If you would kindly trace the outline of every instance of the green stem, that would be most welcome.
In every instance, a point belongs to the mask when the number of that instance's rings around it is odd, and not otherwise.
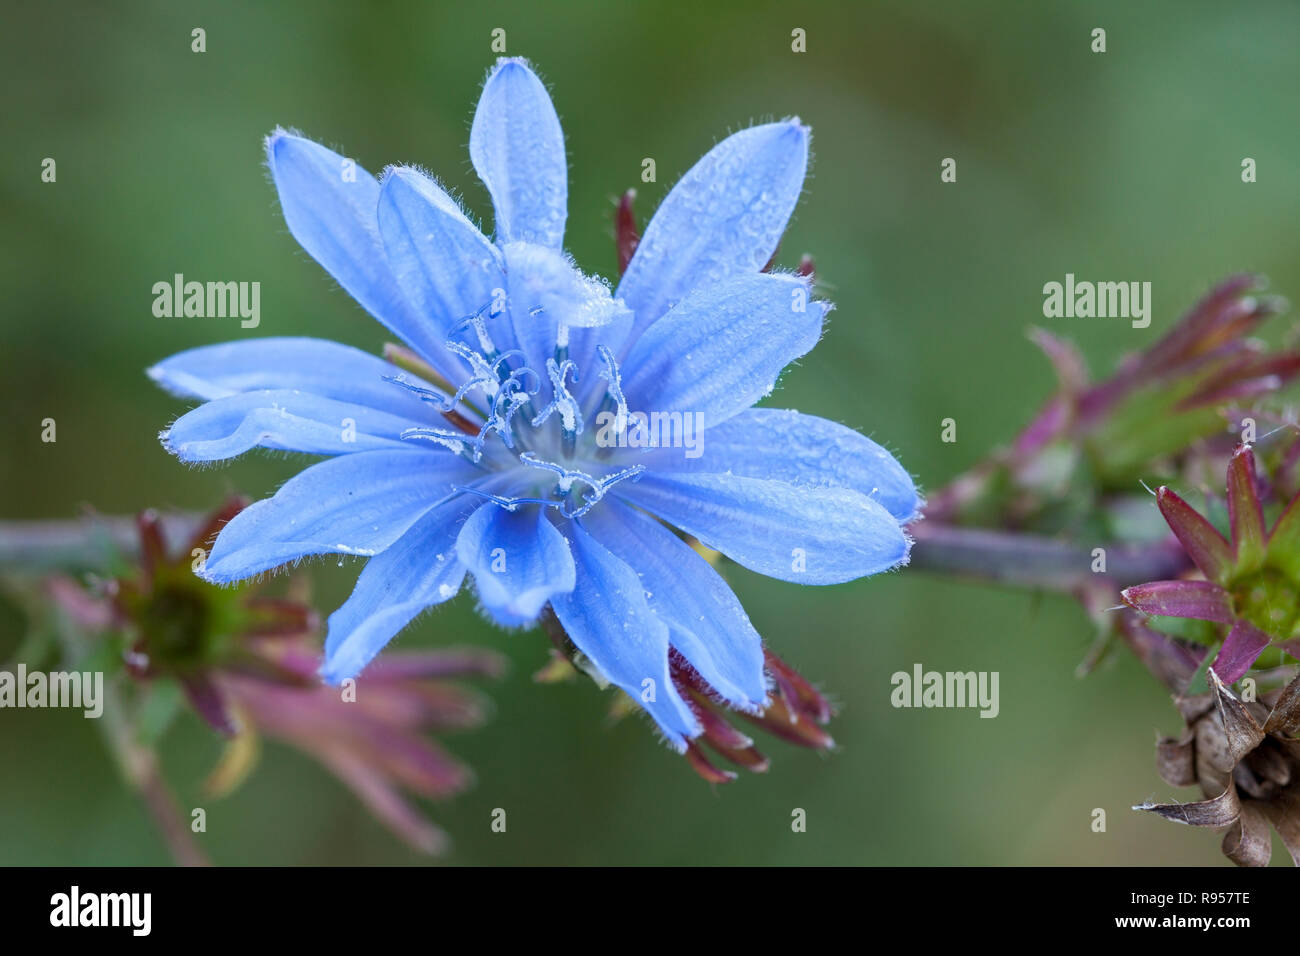
[[[106,673],[102,691],[102,713],[96,722],[125,782],[141,799],[176,863],[182,866],[207,866],[211,863],[194,838],[187,821],[163,774],[155,750],[140,742],[126,702],[121,694],[116,675]],[[80,633],[62,612],[55,610],[56,625],[65,656],[70,666],[77,668],[89,652]]]
[[[176,862],[182,866],[208,866],[210,861],[194,839],[187,821],[161,771],[156,751],[137,742],[133,725],[126,719],[120,694],[111,680],[105,683],[104,691],[103,734],[127,784],[140,796],[150,816]]]

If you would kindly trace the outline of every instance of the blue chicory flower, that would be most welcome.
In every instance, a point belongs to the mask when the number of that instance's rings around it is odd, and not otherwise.
[[[354,676],[419,613],[456,595],[470,575],[485,613],[503,626],[527,625],[549,608],[589,665],[642,704],[678,751],[701,732],[699,721],[670,678],[671,647],[728,706],[758,714],[768,701],[762,641],[724,580],[673,528],[759,573],[797,583],[827,586],[905,563],[910,542],[902,529],[919,507],[912,481],[887,450],[849,428],[795,411],[750,407],[771,392],[781,371],[817,343],[830,304],[813,299],[807,276],[764,272],[802,191],[811,134],[796,118],[745,129],[720,142],[674,186],[649,225],[617,288],[582,273],[563,252],[568,173],[560,122],[543,84],[523,60],[502,58],[489,74],[470,131],[470,159],[494,202],[496,235],[489,241],[434,179],[409,166],[389,167],[380,181],[316,142],[279,129],[266,140],[268,162],[289,229],[307,252],[419,359],[394,363],[333,342],[309,338],[267,338],[195,348],[152,367],[150,377],[175,394],[204,401],[161,434],[167,448],[186,463],[227,459],[257,447],[327,456],[227,523],[201,572],[212,583],[235,582],[317,554],[368,556],[352,596],[330,617],[322,676],[333,684]]]

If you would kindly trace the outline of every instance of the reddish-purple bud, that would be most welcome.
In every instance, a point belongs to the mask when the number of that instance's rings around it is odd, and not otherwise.
[[[1236,554],[1237,572],[1244,572],[1258,569],[1264,561],[1267,539],[1262,506],[1259,495],[1259,484],[1254,454],[1249,445],[1238,446],[1230,462],[1227,479],[1228,505],[1233,547]]]
[[[1213,665],[1213,669],[1220,679],[1229,684],[1233,683],[1240,679],[1253,664],[1270,642],[1270,637],[1245,619],[1236,621],[1224,642]]]
[[[230,708],[225,696],[217,685],[207,674],[198,673],[178,678],[179,682],[188,700],[202,719],[222,735],[229,737],[235,736],[240,731],[240,725]]]
[[[705,780],[714,783],[728,783],[734,781],[738,776],[735,772],[720,770],[710,761],[695,743],[688,742],[685,753],[686,759],[694,771]]]
[[[1157,501],[1161,513],[1191,559],[1208,579],[1220,584],[1226,584],[1235,565],[1235,559],[1230,545],[1208,520],[1203,517],[1168,487],[1163,486],[1157,490]]]
[[[1120,595],[1125,603],[1137,610],[1150,615],[1197,619],[1219,623],[1231,623],[1234,619],[1231,595],[1217,584],[1207,581],[1168,580],[1139,585],[1124,590]]]
[[[136,522],[141,548],[141,566],[146,580],[152,580],[159,566],[167,560],[167,550],[160,519],[156,511],[147,508],[137,516]]]
[[[636,195],[635,189],[628,189],[620,199],[615,216],[615,232],[618,261],[618,273],[620,278],[626,270],[635,252],[640,240],[640,236],[633,208]]]

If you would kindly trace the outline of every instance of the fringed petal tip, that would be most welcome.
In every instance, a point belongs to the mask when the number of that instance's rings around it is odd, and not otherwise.
[[[326,657],[322,660],[317,672],[321,679],[322,683],[332,687],[340,687],[347,679],[354,679],[359,675],[360,671],[354,672],[349,668],[341,667],[335,662]]]
[[[810,125],[804,123],[798,115],[793,115],[783,119],[782,122],[788,125],[795,131],[807,138],[811,138],[812,129]]]
[[[519,68],[529,73],[536,75],[536,71],[529,60],[525,57],[519,56],[501,56],[489,67],[485,76],[484,82],[506,69],[511,68]]]
[[[188,390],[170,374],[165,362],[160,362],[145,369],[145,375],[156,385],[172,396],[182,398],[191,397],[192,392]]]
[[[650,717],[650,722],[655,728],[658,737],[670,749],[678,755],[685,755],[694,745],[694,741],[700,738],[703,732],[701,728],[697,726],[692,735],[688,738],[678,733],[670,732],[666,730]]]
[[[206,565],[192,573],[203,582],[217,587],[232,588],[248,583],[256,583],[265,581],[281,573],[287,572],[297,567],[303,559],[287,561],[279,565],[256,571],[251,571],[224,569],[212,570]]]
[[[914,482],[915,502],[910,510],[902,509],[903,514],[896,514],[899,525],[905,530],[909,527],[924,520],[927,502],[920,490],[915,488],[915,476],[905,473]]]
[[[286,137],[298,135],[298,134],[285,127],[277,124],[270,133],[263,138],[263,147],[268,156],[272,155],[275,148],[279,141]]]
[[[268,174],[274,183],[276,159],[282,149],[288,144],[295,142],[313,145],[317,145],[314,141],[294,127],[285,127],[277,124],[263,139],[262,144],[264,156],[264,165]]]
[[[899,526],[902,530],[903,547],[903,551],[902,555],[896,564],[887,570],[895,572],[901,570],[910,564],[911,553],[915,540],[907,531],[905,526]]]

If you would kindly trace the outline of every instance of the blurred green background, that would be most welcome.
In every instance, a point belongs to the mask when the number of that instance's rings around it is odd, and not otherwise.
[[[771,402],[846,421],[891,446],[923,485],[934,489],[1011,435],[1052,387],[1050,371],[1023,334],[1042,318],[1042,284],[1077,277],[1153,282],[1154,322],[1147,331],[1103,319],[1055,320],[1050,328],[1079,340],[1097,372],[1155,339],[1213,280],[1243,267],[1268,273],[1278,293],[1300,296],[1300,126],[1298,118],[1300,7],[1279,3],[864,3],[518,3],[67,3],[6,5],[0,60],[4,84],[1,267],[3,295],[1,515],[7,518],[69,517],[87,504],[113,515],[146,507],[209,508],[229,489],[264,497],[302,464],[265,454],[206,471],[182,468],[159,447],[155,433],[187,406],[153,388],[144,367],[182,348],[252,335],[315,335],[377,351],[386,336],[289,238],[262,164],[260,139],[279,123],[341,148],[374,172],[389,162],[416,162],[436,173],[490,223],[490,204],[467,163],[468,126],[496,26],[507,30],[508,53],[530,57],[550,86],[565,129],[571,170],[568,246],[586,270],[613,273],[612,200],[632,184],[646,218],[678,176],[720,137],[755,120],[797,114],[814,127],[814,171],[781,253],[785,266],[811,251],[836,310],[820,347],[788,374]],[[446,741],[479,774],[476,789],[428,812],[455,840],[451,864],[1221,864],[1216,836],[1133,814],[1130,804],[1175,795],[1154,773],[1153,737],[1179,727],[1170,701],[1128,656],[1082,681],[1074,673],[1093,636],[1082,611],[1066,600],[995,591],[906,572],[823,590],[769,582],[732,567],[727,574],[769,644],[837,699],[836,752],[827,759],[764,739],[773,770],[714,790],[656,741],[640,717],[606,725],[608,698],[587,681],[548,687],[531,682],[549,647],[541,632],[500,633],[478,619],[465,595],[402,636],[399,647],[480,642],[513,659],[508,678],[483,685],[497,704],[490,726]],[[0,863],[167,863],[143,808],[121,787],[92,724],[73,711],[0,711]],[[423,863],[366,814],[349,792],[302,754],[270,744],[255,775],[230,798],[209,804],[204,846],[219,864]],[[1001,715],[891,709],[889,674],[918,662],[931,669],[1000,671]],[[261,328],[244,332],[233,319],[155,319],[150,286],[179,272],[196,279],[261,281]],[[166,738],[163,757],[184,804],[191,807],[220,744],[189,716]],[[325,561],[311,570],[326,612],[346,596],[359,566]],[[13,654],[23,631],[17,608],[0,606],[0,660]],[[958,419],[957,444],[939,441],[940,419]],[[940,184],[942,158],[957,158],[958,183]],[[641,158],[656,158],[658,183],[640,183]],[[57,444],[38,440],[44,417],[58,420]],[[42,158],[57,159],[57,184],[40,182]],[[508,833],[490,832],[494,807],[508,810]],[[1107,29],[1107,53],[1090,52],[1092,28]],[[1258,183],[1240,182],[1245,156],[1258,161]],[[206,29],[207,53],[190,52],[192,28]],[[807,30],[807,53],[790,52],[793,28]],[[807,833],[791,833],[792,809],[807,810]],[[1108,811],[1108,832],[1090,832],[1095,807]]]

